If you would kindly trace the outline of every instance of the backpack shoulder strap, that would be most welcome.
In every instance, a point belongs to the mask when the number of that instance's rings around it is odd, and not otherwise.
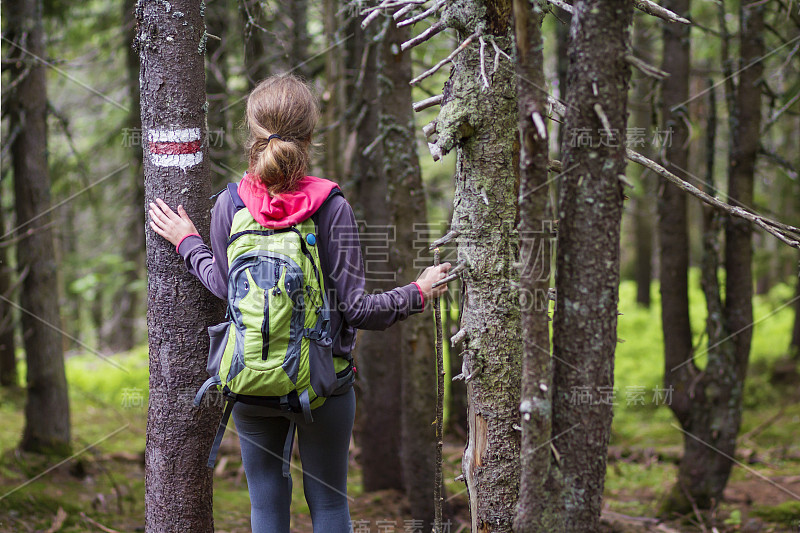
[[[245,208],[245,205],[238,193],[238,183],[229,183],[227,186],[227,190],[231,198],[233,205],[236,207],[237,211]]]
[[[330,192],[328,196],[316,211],[311,215],[311,219],[312,219],[318,232],[319,222],[319,214],[324,206],[333,198],[336,196],[340,196],[344,197],[343,193],[339,187],[334,187]]]

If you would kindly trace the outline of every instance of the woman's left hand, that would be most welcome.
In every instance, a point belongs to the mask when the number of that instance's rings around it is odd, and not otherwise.
[[[180,242],[187,236],[191,234],[198,234],[197,230],[182,206],[178,205],[176,214],[162,199],[156,199],[155,203],[150,202],[149,216],[150,214],[150,225],[155,232],[166,239],[177,247]]]

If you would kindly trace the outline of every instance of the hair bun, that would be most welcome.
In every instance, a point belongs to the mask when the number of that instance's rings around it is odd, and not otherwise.
[[[299,180],[305,176],[310,160],[309,149],[313,132],[319,117],[319,110],[316,98],[307,85],[294,75],[277,75],[266,79],[257,85],[248,97],[246,116],[249,129],[247,148],[250,169],[268,188],[272,195],[295,189]]]

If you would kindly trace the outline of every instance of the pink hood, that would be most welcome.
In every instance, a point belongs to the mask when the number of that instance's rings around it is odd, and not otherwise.
[[[311,176],[307,176],[301,179],[296,190],[271,197],[265,186],[253,174],[247,173],[238,185],[238,193],[250,213],[256,221],[266,228],[273,229],[284,228],[301,222],[309,218],[324,202],[334,188],[339,186],[335,183],[328,180]]]

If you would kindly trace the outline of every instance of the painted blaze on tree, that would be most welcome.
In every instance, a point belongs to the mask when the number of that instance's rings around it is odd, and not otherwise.
[[[148,228],[146,235],[148,283],[148,323],[150,358],[150,394],[145,461],[145,482],[146,531],[151,532],[213,532],[212,504],[212,471],[205,466],[219,411],[207,406],[196,409],[191,407],[191,394],[205,379],[205,360],[208,349],[207,325],[219,322],[221,306],[186,270],[172,246]],[[136,12],[139,26],[135,43],[140,53],[141,114],[144,144],[145,204],[160,198],[173,207],[181,203],[202,233],[208,232],[211,193],[205,143],[205,102],[204,58],[205,28],[200,1],[181,0],[169,2],[139,2]]]

